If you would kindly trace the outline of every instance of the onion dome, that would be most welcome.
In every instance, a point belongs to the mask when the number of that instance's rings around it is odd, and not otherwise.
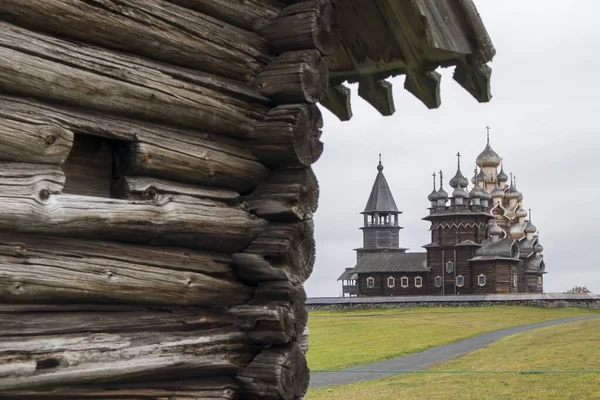
[[[501,183],[504,182],[508,182],[509,177],[508,176],[504,171],[502,166],[501,169],[497,176],[497,181]]]
[[[431,193],[429,194],[428,199],[430,202],[434,202],[437,201],[436,179],[436,174],[434,173],[432,174],[433,180],[433,189]]]
[[[491,148],[489,141],[489,129],[488,131],[487,144],[485,148],[479,155],[476,160],[477,165],[482,168],[485,167],[497,167],[501,164],[501,159],[499,155]]]
[[[488,229],[488,234],[491,236],[500,236],[502,233],[502,229],[498,226],[496,222],[492,222],[494,223],[490,225]]]
[[[536,232],[537,230],[537,228],[529,221],[528,220],[526,227],[525,225],[524,231],[526,234],[530,233],[532,234]]]
[[[535,244],[533,248],[534,252],[538,254],[543,252],[544,248],[539,242]]]
[[[496,185],[492,191],[491,192],[491,197],[494,198],[503,198],[505,197],[505,193],[496,183]]]
[[[457,165],[457,171],[454,177],[449,181],[449,185],[453,188],[460,188],[465,189],[468,185],[468,180],[462,174],[460,167],[460,159],[461,155],[460,152],[456,154],[458,160]],[[463,191],[466,195],[466,191],[463,190]]]
[[[521,193],[517,191],[513,184],[506,192],[504,197],[509,200],[514,199],[518,200],[521,195]]]
[[[482,194],[480,189],[476,186],[475,185],[469,193],[469,197],[472,199],[476,198],[480,199]]]
[[[453,190],[452,195],[455,198],[468,198],[469,196],[469,195],[466,190],[460,187]]]
[[[528,215],[527,211],[523,208],[521,208],[516,212],[516,216],[519,218],[526,218]]]
[[[437,200],[442,200],[446,201],[448,198],[448,194],[443,188],[443,171],[440,170],[439,175],[440,173],[440,187],[438,191],[437,192]]]
[[[492,195],[486,190],[484,189],[480,189],[480,196],[481,200],[490,200],[492,199]]]

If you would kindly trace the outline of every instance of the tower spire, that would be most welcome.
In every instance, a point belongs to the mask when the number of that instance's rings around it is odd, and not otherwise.
[[[435,171],[432,175],[433,179],[433,189],[435,192],[436,188],[436,174]]]
[[[489,124],[487,127],[486,125],[487,137],[487,145],[489,145],[490,139],[490,129]]]
[[[442,170],[439,171],[440,181],[440,189],[443,189],[443,174]]]
[[[533,221],[532,220],[531,213],[531,208],[528,209],[529,215],[529,222]]]
[[[456,157],[457,155],[458,163],[457,161],[458,169],[459,171],[460,169],[460,160],[461,156],[460,152],[457,152]]]
[[[377,169],[379,172],[380,173],[382,172],[384,168],[382,164],[381,152],[380,154],[379,152],[379,165],[378,163]]]

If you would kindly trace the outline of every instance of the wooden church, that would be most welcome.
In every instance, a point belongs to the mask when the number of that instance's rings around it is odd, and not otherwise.
[[[500,156],[489,145],[489,131],[487,145],[475,161],[477,165],[472,180],[472,189],[468,192],[469,181],[461,172],[459,152],[457,171],[448,184],[453,189],[450,196],[443,187],[443,171],[439,172],[439,188],[436,188],[436,173],[433,174],[433,191],[427,196],[430,203],[429,214],[423,220],[430,222],[431,242],[424,246],[426,252],[410,252],[400,246],[398,217],[401,213],[397,207],[383,172],[383,166],[380,159],[376,178],[364,211],[363,238],[363,247],[357,249],[357,262],[355,267],[346,269],[338,279],[342,282],[342,296],[449,295],[507,293],[542,293],[545,270],[543,247],[539,241],[539,233],[531,220],[531,210],[527,211],[523,204],[523,195],[517,188],[515,178],[505,173]]]

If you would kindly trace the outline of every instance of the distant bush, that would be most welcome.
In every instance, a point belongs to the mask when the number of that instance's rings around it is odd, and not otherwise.
[[[585,286],[574,286],[574,287],[567,291],[566,293],[590,293],[590,290]]]

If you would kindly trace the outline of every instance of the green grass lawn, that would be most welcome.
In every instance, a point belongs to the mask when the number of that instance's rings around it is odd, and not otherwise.
[[[332,312],[319,311],[310,313],[308,324],[310,330],[308,360],[310,368],[314,370],[324,370],[339,369],[350,366],[373,362],[422,351],[432,347],[449,343],[482,333],[507,327],[580,315],[598,314],[598,311],[573,308],[564,308],[548,309],[532,307],[518,307],[499,306],[495,307],[457,308],[450,307],[399,309],[379,309]]]
[[[600,373],[537,373],[533,374],[513,373],[425,373],[408,374],[345,385],[309,390],[306,400],[364,400],[386,400],[409,399],[448,400],[517,399],[521,400],[542,399],[600,399]],[[487,371],[512,370],[600,370],[600,320],[589,320],[564,324],[533,330],[504,338],[485,348],[456,359],[438,365],[431,369],[436,371],[453,370]]]

